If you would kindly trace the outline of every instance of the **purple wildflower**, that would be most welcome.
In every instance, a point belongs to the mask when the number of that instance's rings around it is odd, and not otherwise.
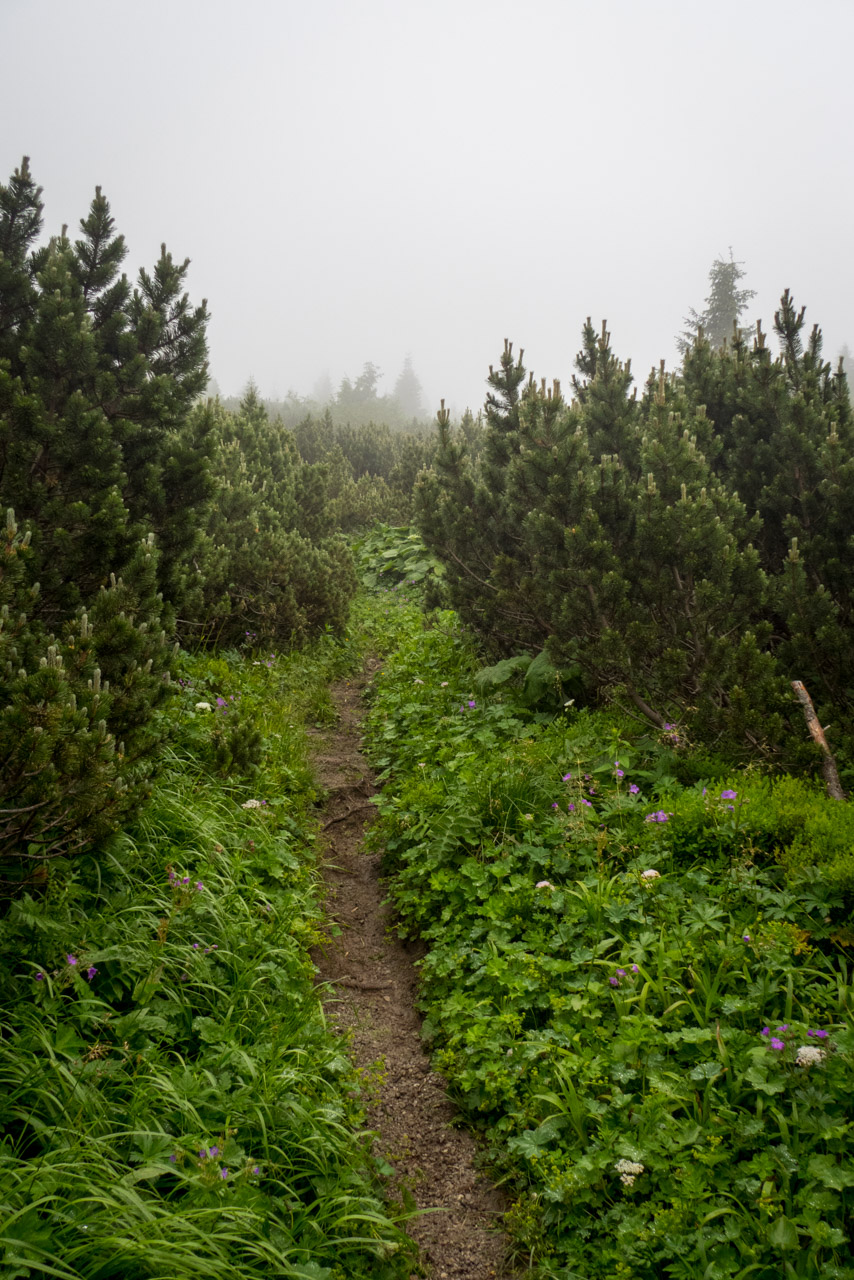
[[[751,941],[750,935],[749,934],[745,934],[744,936],[743,934],[743,941],[747,943]]]
[[[260,1167],[256,1165],[257,1166],[253,1166],[252,1170],[252,1174],[256,1176],[260,1174]]]
[[[572,774],[570,773],[566,773],[562,778],[563,781],[566,782],[570,781],[572,778]]]
[[[98,969],[94,966],[90,966],[87,970],[87,979],[91,981],[98,973]]]
[[[199,1158],[202,1159],[206,1158],[207,1153],[205,1149],[203,1148],[199,1150]]]
[[[208,1151],[209,1156],[213,1158],[218,1155],[220,1150],[218,1146],[211,1146]]]
[[[588,807],[592,807],[592,802],[583,797],[582,796],[581,801],[582,804]]]
[[[173,1164],[177,1162],[177,1157],[175,1153],[171,1153],[168,1158],[169,1162]]]
[[[789,1024],[782,1024],[775,1029],[779,1032],[786,1032],[789,1028]]]
[[[770,1035],[770,1029],[767,1025],[761,1030],[760,1034],[766,1037]]]
[[[728,789],[721,792],[721,799],[727,800],[731,800],[737,798],[737,791],[730,789]]]
[[[785,1050],[785,1043],[781,1040],[775,1037],[773,1037],[770,1042],[770,1046],[773,1050],[780,1051]]]
[[[617,778],[621,778],[624,777],[624,771],[620,769],[616,769],[615,774]]]
[[[822,1039],[828,1038],[829,1032],[825,1030],[819,1029],[814,1032],[815,1037]]]
[[[633,964],[631,967],[633,973],[638,973],[639,971],[639,967],[637,964]]]
[[[575,810],[575,806],[573,803],[569,803],[567,807],[569,813],[570,812],[574,812]]]
[[[476,704],[475,700],[469,700],[467,704],[469,708],[473,708],[477,705]]]
[[[220,1171],[220,1175],[223,1180],[227,1179],[229,1175],[228,1167],[222,1167]]]
[[[192,948],[195,950],[199,949],[200,945],[197,941],[192,944]]]
[[[35,974],[35,981],[43,981],[45,974],[40,971]]]
[[[632,783],[629,787],[629,792],[634,795],[639,794],[639,788],[636,784]]]
[[[619,986],[619,978],[613,976],[608,979],[610,984],[615,987]]]
[[[623,969],[616,969],[616,975],[618,978],[626,976],[626,971]]]
[[[199,881],[200,882],[196,882],[196,887],[197,891],[201,891],[203,888],[203,882]]]

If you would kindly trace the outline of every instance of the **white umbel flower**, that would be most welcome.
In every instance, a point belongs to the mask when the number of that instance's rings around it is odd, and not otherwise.
[[[660,878],[660,874],[657,870],[651,869],[646,869],[641,874],[641,878],[645,880],[652,880]]]
[[[212,705],[208,702],[204,701],[200,701],[195,704],[195,711],[208,712],[212,711]]]
[[[614,1166],[615,1170],[620,1174],[620,1180],[625,1186],[630,1187],[634,1184],[636,1177],[643,1173],[645,1168],[642,1164],[624,1159],[620,1159]]]
[[[814,1046],[802,1046],[798,1048],[796,1055],[796,1063],[798,1066],[805,1067],[811,1066],[821,1062],[826,1056],[826,1051]]]
[[[249,799],[243,803],[241,807],[245,810],[257,809],[262,807],[263,802],[257,799]]]

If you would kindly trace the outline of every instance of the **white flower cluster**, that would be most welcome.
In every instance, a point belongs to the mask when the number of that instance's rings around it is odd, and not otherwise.
[[[645,880],[652,880],[660,878],[660,874],[657,870],[651,869],[642,871],[641,878]]]
[[[208,702],[204,701],[200,701],[195,704],[195,710],[199,711],[208,712],[212,711],[212,705]]]
[[[644,1165],[624,1159],[620,1159],[613,1168],[620,1174],[620,1180],[625,1186],[630,1187],[634,1184],[635,1178],[644,1172]]]
[[[245,810],[257,809],[262,807],[263,802],[257,799],[249,799],[243,803],[241,807]]]
[[[826,1056],[826,1051],[814,1046],[802,1046],[798,1048],[796,1055],[796,1065],[804,1067],[811,1066],[821,1062]]]

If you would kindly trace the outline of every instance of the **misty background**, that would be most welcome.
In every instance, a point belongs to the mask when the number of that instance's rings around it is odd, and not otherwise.
[[[34,177],[44,188],[46,234],[68,223],[72,237],[99,183],[129,247],[126,272],[154,264],[163,241],[176,258],[191,257],[190,296],[209,299],[210,374],[224,396],[238,395],[252,377],[263,397],[326,396],[374,365],[379,394],[390,394],[409,356],[429,414],[443,396],[457,412],[483,404],[485,375],[509,337],[538,376],[569,378],[585,317],[608,321],[613,347],[642,382],[653,363],[678,363],[676,338],[691,307],[702,311],[712,260],[732,254],[745,266],[744,286],[757,290],[745,319],[763,318],[767,330],[785,286],[824,332],[827,358],[854,344],[851,134],[853,5],[847,0],[694,3],[687,0],[530,0],[525,6],[500,0],[229,2],[225,0],[0,0],[0,182],[29,154]]]

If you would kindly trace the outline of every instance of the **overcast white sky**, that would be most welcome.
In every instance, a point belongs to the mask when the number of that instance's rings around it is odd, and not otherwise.
[[[27,155],[45,196],[47,232],[77,225],[99,183],[129,244],[128,272],[153,263],[163,240],[176,257],[191,257],[190,295],[210,301],[211,371],[225,394],[235,393],[254,375],[262,394],[309,393],[320,373],[355,376],[368,359],[381,367],[389,391],[408,352],[433,406],[442,395],[458,408],[482,404],[485,374],[509,336],[538,376],[569,378],[584,316],[608,320],[614,348],[642,379],[659,357],[675,362],[674,336],[690,306],[702,308],[711,261],[732,247],[758,294],[751,312],[768,322],[786,285],[824,331],[828,356],[854,340],[854,296],[852,140],[854,1],[842,0],[265,0],[0,0],[0,181]]]

